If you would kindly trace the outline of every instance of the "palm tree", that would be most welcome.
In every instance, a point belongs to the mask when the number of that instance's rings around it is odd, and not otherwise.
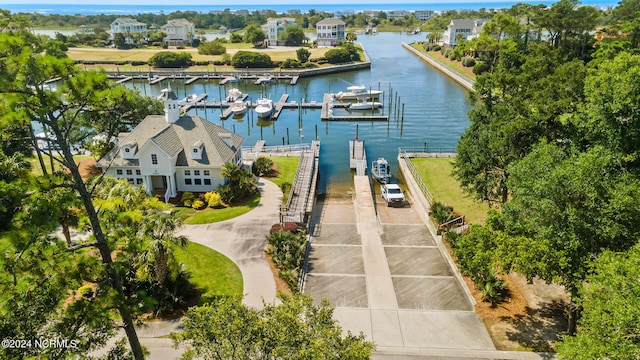
[[[146,215],[138,232],[138,238],[142,239],[145,243],[143,252],[137,257],[136,261],[137,275],[142,280],[152,281],[162,285],[167,278],[174,280],[180,269],[180,265],[174,256],[174,250],[175,246],[184,247],[188,244],[188,239],[184,236],[177,236],[175,232],[182,224],[180,219],[165,213],[154,211]]]

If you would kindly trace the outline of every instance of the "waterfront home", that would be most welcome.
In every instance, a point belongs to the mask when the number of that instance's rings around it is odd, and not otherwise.
[[[443,45],[449,47],[453,47],[458,44],[458,35],[461,34],[463,39],[469,40],[479,36],[482,31],[483,25],[490,20],[488,19],[452,19],[444,33],[442,39]]]
[[[242,157],[241,148],[244,138],[219,126],[197,116],[181,115],[177,97],[171,89],[164,89],[160,98],[164,103],[164,115],[149,115],[129,133],[118,134],[117,145],[98,162],[97,166],[107,175],[117,178],[123,178],[135,185],[143,187],[148,194],[161,195],[166,201],[184,191],[199,192],[212,191],[225,181],[220,175],[220,170],[225,163],[232,163],[242,166]]]
[[[420,21],[426,21],[434,17],[435,13],[433,10],[416,10],[414,13],[414,17]]]
[[[387,19],[391,20],[404,18],[409,17],[410,13],[409,11],[403,10],[391,10],[387,12]]]
[[[188,43],[190,46],[195,35],[195,28],[194,24],[183,18],[168,20],[167,24],[160,27],[161,31],[167,34],[163,42],[169,46],[183,46]]]
[[[326,18],[316,23],[317,39],[317,46],[335,46],[340,41],[345,39],[345,22],[338,18]]]
[[[132,18],[118,18],[110,24],[110,33],[111,37],[112,37],[119,33],[124,34],[126,43],[133,44],[135,40],[132,35],[135,34],[140,34],[145,38],[148,30],[146,24],[138,21]]]
[[[286,27],[291,26],[296,24],[295,19],[287,17],[281,18],[271,18],[267,19],[267,23],[264,30],[266,35],[266,45],[285,45],[285,41],[279,40],[280,34],[284,33]]]

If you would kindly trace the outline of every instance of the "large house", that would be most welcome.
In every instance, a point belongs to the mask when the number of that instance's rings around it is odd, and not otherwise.
[[[116,146],[96,164],[105,174],[117,178],[123,178],[133,184],[144,187],[148,194],[164,195],[165,202],[183,191],[200,192],[212,191],[225,181],[220,175],[220,170],[225,163],[232,163],[242,166],[241,148],[244,138],[197,116],[181,116],[177,97],[171,89],[164,89],[161,96],[164,103],[164,115],[149,115],[130,132],[119,134]]]
[[[479,36],[482,31],[483,25],[490,20],[488,19],[453,19],[450,23],[445,31],[444,31],[442,39],[443,45],[449,47],[453,47],[458,44],[459,33],[461,38],[469,40]]]
[[[185,19],[181,18],[182,19],[176,19],[168,20],[167,24],[161,26],[161,30],[166,34],[164,41],[168,46],[183,46],[186,44],[192,44],[192,41],[196,34],[194,24]]]
[[[126,43],[134,43],[133,34],[142,34],[143,37],[146,37],[147,31],[147,24],[143,23],[131,18],[118,18],[110,24],[110,34],[112,37],[119,33],[124,34]]]
[[[326,18],[316,23],[317,37],[317,46],[335,46],[340,41],[345,39],[345,22],[338,18]]]
[[[426,21],[434,17],[435,13],[433,10],[416,10],[414,13],[414,17],[419,20],[422,21]]]
[[[285,45],[285,41],[279,41],[280,34],[284,33],[286,27],[291,26],[296,24],[295,19],[293,18],[284,17],[282,18],[269,18],[267,21],[265,33],[266,35],[266,45]]]

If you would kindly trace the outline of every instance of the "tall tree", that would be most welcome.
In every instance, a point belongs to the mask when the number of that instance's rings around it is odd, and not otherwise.
[[[281,305],[266,304],[262,310],[249,309],[236,298],[221,298],[214,304],[191,308],[183,321],[184,331],[172,334],[175,344],[188,344],[188,350],[183,354],[184,359],[202,358],[211,359],[310,359],[368,359],[374,347],[372,343],[365,341],[363,334],[356,336],[349,332],[347,336],[343,337],[341,328],[332,317],[333,309],[325,298],[316,306],[308,295],[288,295],[280,294]]]
[[[580,303],[584,310],[579,321],[579,331],[575,337],[565,336],[562,343],[558,347],[558,353],[561,359],[634,359],[640,357],[640,329],[638,323],[640,316],[640,309],[637,305],[640,301],[640,266],[640,245],[637,245],[627,253],[619,253],[608,251],[596,260],[593,274],[587,277],[586,283],[581,286]]]
[[[26,127],[30,121],[38,121],[46,126],[55,138],[60,147],[60,157],[50,157],[69,170],[70,177],[59,185],[73,189],[81,200],[90,222],[93,236],[95,240],[91,245],[96,247],[101,257],[104,274],[109,280],[109,286],[115,290],[116,298],[116,307],[123,322],[125,331],[135,358],[142,359],[144,355],[135,330],[131,311],[127,304],[120,277],[113,265],[111,250],[101,225],[89,191],[86,186],[71,152],[72,131],[77,127],[79,115],[88,107],[98,108],[106,104],[112,103],[112,92],[113,84],[109,82],[105,74],[94,72],[80,72],[69,59],[46,54],[47,44],[35,38],[24,28],[13,31],[5,31],[0,36],[0,51],[3,55],[0,59],[0,91],[3,95],[3,104],[0,115],[4,118]],[[60,77],[61,82],[56,93],[42,89],[44,81]]]

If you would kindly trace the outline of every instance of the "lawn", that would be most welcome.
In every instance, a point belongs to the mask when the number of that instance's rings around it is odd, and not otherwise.
[[[205,224],[218,222],[230,219],[244,214],[255,208],[260,203],[260,195],[259,193],[242,203],[230,207],[219,209],[212,209],[210,208],[197,212],[184,220],[184,224]]]
[[[471,198],[468,194],[464,193],[457,180],[451,175],[454,159],[450,158],[414,158],[410,160],[415,166],[423,181],[432,194],[435,200],[453,207],[455,211],[465,216],[465,220],[470,223],[480,224],[486,222],[486,214],[489,208],[485,203],[478,202]]]
[[[187,271],[191,273],[191,281],[195,285],[202,291],[199,304],[210,302],[220,296],[242,296],[243,286],[243,282],[242,275],[237,265],[228,258],[216,251],[200,244],[190,242],[186,248],[175,250],[175,256],[178,261],[185,265]]]
[[[296,156],[289,157],[283,156],[271,156],[270,159],[277,165],[278,171],[277,176],[268,178],[269,180],[273,182],[280,187],[284,182],[288,182],[293,185],[293,183],[298,166],[300,157]]]
[[[440,51],[425,51],[422,43],[416,43],[411,46],[426,55],[438,61],[452,70],[474,81],[475,81],[477,76],[473,72],[473,67],[466,67],[462,66],[461,62],[457,61],[451,60],[440,53]]]
[[[31,165],[31,171],[33,175],[38,176],[44,175],[43,173],[37,157],[33,157],[28,159],[28,160]],[[93,159],[93,155],[76,155],[73,157],[75,161],[77,163],[83,160],[89,159]],[[44,160],[46,170],[50,175],[51,171],[50,160],[48,156],[43,154],[43,162]],[[62,165],[58,162],[54,160],[54,165],[57,171],[61,170]]]

